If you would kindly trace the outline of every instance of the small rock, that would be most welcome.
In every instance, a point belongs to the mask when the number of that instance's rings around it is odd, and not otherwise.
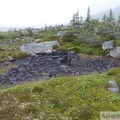
[[[119,88],[117,84],[114,80],[110,80],[108,83],[109,87],[112,88]]]
[[[15,60],[16,59],[10,56],[8,56],[8,61],[11,62]]]
[[[57,36],[61,36],[62,37],[65,33],[65,31],[59,31],[57,34]]]
[[[108,88],[108,90],[116,94],[120,93],[119,92],[119,89],[117,88]]]
[[[22,67],[18,69],[18,72],[24,72],[22,73],[26,72],[26,69],[24,67]]]
[[[10,62],[4,62],[4,65],[6,65],[10,64]]]
[[[1,74],[5,77],[8,77],[10,75],[6,72],[5,72]]]
[[[107,89],[110,91],[116,94],[119,93],[119,87],[115,81],[114,80],[110,80],[108,83],[109,88]]]
[[[9,80],[10,82],[17,81],[17,78],[9,78]]]
[[[32,42],[34,43],[39,43],[40,41],[40,39],[37,39]]]

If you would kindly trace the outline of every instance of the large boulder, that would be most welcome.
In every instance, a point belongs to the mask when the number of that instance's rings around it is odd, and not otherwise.
[[[120,57],[120,46],[116,47],[115,49],[111,50],[109,54],[110,54],[110,56],[115,58]]]
[[[112,49],[114,45],[113,41],[106,41],[108,42],[103,42],[102,44],[102,48],[103,50]]]
[[[28,54],[32,54],[45,53],[51,53],[53,49],[53,46],[57,45],[60,46],[58,42],[56,41],[53,41],[49,42],[38,43],[30,44],[26,44],[21,46],[20,49],[22,52],[26,52]]]

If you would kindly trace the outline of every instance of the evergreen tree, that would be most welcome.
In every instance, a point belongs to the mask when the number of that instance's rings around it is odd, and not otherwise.
[[[73,17],[71,21],[71,26],[74,28],[79,28],[80,23],[79,12],[79,8],[74,15],[73,13]]]
[[[91,18],[90,11],[90,7],[88,7],[86,20],[85,21],[85,25],[88,29],[90,26]]]
[[[105,13],[102,19],[102,22],[106,23],[107,19],[107,15]]]
[[[109,40],[111,40],[115,38],[116,26],[116,24],[112,10],[111,8],[107,17],[105,14],[102,19],[100,30],[100,33],[102,37],[102,39]]]
[[[91,21],[90,8],[91,7],[88,7],[87,14],[87,16],[86,21],[89,22]]]
[[[83,17],[81,15],[80,19],[79,23],[80,21],[80,26],[83,22]]]
[[[120,26],[120,14],[118,17],[117,25]]]
[[[113,13],[111,8],[109,12],[108,20],[110,23],[114,22],[114,18]]]

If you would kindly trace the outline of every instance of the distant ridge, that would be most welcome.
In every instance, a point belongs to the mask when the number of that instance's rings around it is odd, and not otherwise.
[[[109,13],[109,11],[110,9],[106,11],[103,11],[103,12],[93,15],[92,16],[93,19],[98,19],[96,18],[101,19],[102,19],[105,13],[107,16]],[[118,8],[112,9],[113,13],[115,19],[118,19],[118,17],[120,14],[120,7],[116,7]]]

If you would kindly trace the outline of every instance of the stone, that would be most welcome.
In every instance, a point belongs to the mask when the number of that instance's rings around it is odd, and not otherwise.
[[[20,49],[22,52],[26,52],[28,54],[33,54],[46,53],[51,53],[53,49],[53,46],[57,46],[56,45],[60,46],[60,44],[56,41],[52,41],[50,42],[36,43],[32,44],[28,44],[22,45]]]
[[[25,77],[26,80],[31,80],[33,77],[33,75],[31,74],[27,74]]]
[[[114,44],[113,41],[108,41],[103,43],[102,44],[102,49],[105,50],[113,49]]]
[[[1,74],[5,77],[8,77],[10,75],[6,72],[4,72]]]
[[[120,93],[119,92],[119,89],[117,88],[108,88],[108,90],[116,94]]]
[[[110,91],[116,94],[119,93],[120,89],[119,91],[119,86],[117,84],[114,80],[110,80],[108,83],[109,88],[107,89]]]
[[[61,63],[63,59],[64,58],[58,58],[56,61],[56,63],[61,64]]]
[[[48,61],[50,62],[54,60],[50,57],[48,57],[47,60]]]
[[[11,62],[15,60],[16,59],[10,56],[8,56],[8,61]]]
[[[67,55],[67,58],[69,62],[72,58],[76,57],[75,56],[75,53],[73,51],[69,51]]]
[[[110,56],[115,58],[120,57],[120,46],[116,47],[115,49],[111,50],[109,54],[110,54]]]
[[[32,42],[34,43],[39,43],[40,41],[40,39],[37,39]]]
[[[18,69],[18,72],[23,72],[23,73],[27,70],[23,67],[22,67]]]
[[[10,62],[4,62],[4,65],[6,65],[10,64]]]
[[[108,82],[108,86],[111,88],[118,88],[118,87],[117,83],[113,80],[111,80]]]
[[[84,58],[83,59],[78,57],[75,57],[70,60],[70,65],[73,66],[85,67],[86,65]]]
[[[62,37],[65,33],[65,31],[60,31],[57,33],[57,37],[58,36]]]
[[[77,65],[78,61],[77,58],[72,58],[70,62],[70,65],[73,66],[77,66],[78,64]]]
[[[17,81],[17,78],[9,78],[9,80],[10,82]]]
[[[15,38],[16,41],[19,41],[21,39],[19,38]]]

